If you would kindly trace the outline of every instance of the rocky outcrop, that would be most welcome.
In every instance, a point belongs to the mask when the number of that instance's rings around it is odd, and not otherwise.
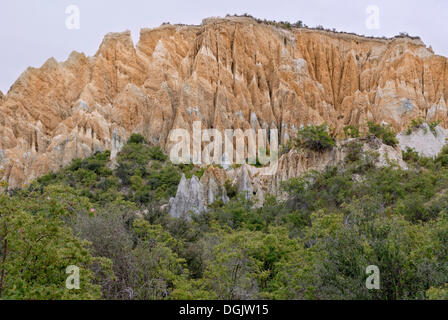
[[[267,195],[272,195],[279,199],[285,200],[287,195],[282,188],[282,182],[298,177],[310,170],[316,170],[320,171],[331,165],[343,166],[351,142],[361,142],[363,152],[375,152],[378,156],[376,164],[379,168],[393,163],[405,169],[408,167],[402,158],[402,154],[400,150],[384,144],[378,139],[374,138],[360,141],[353,139],[341,142],[337,147],[323,153],[301,150],[303,151],[292,150],[288,153],[281,156],[278,162],[278,166],[274,175],[265,175],[261,173],[263,169],[245,164],[237,168],[227,170],[211,167],[206,171],[200,180],[196,177],[187,180],[183,175],[176,197],[170,199],[170,213],[173,217],[188,216],[189,213],[196,214],[207,211],[208,206],[218,200],[222,200],[225,204],[229,201],[224,185],[226,181],[236,187],[238,193],[253,201],[256,207],[262,206]]]
[[[186,179],[185,175],[182,176],[175,198],[170,199],[169,205],[170,209],[169,212],[172,217],[188,217],[188,213],[198,214],[206,211],[208,205],[218,200],[222,200],[225,203],[229,202],[224,185],[225,181],[225,174],[224,170],[212,167],[210,167],[203,175],[200,182],[197,176],[194,176],[190,179]]]
[[[441,151],[447,142],[448,134],[448,130],[444,129],[439,126],[435,127],[432,131],[428,124],[424,123],[419,128],[412,130],[408,133],[409,132],[400,133],[397,137],[399,141],[401,149],[405,151],[409,148],[415,150],[422,156],[433,158],[437,156]]]
[[[441,120],[443,126],[447,127],[448,71],[447,59],[436,55],[419,40],[408,38],[376,39],[318,30],[300,29],[285,30],[271,25],[261,24],[250,18],[231,17],[207,19],[199,26],[167,25],[154,29],[142,29],[138,44],[134,45],[129,32],[107,34],[93,58],[74,51],[64,63],[50,58],[40,69],[30,68],[23,73],[0,102],[0,171],[11,187],[20,186],[45,173],[56,170],[78,157],[86,157],[99,150],[111,149],[114,156],[132,132],[141,133],[150,141],[169,150],[168,135],[173,128],[191,129],[193,120],[201,120],[203,127],[219,129],[246,128],[279,128],[282,142],[292,135],[300,125],[328,123],[334,135],[340,134],[345,125],[359,125],[364,128],[367,121],[387,122],[397,130],[405,129],[413,118],[422,117],[428,121]]]
[[[186,179],[185,175],[183,175],[179,184],[176,197],[170,200],[170,215],[174,217],[181,217],[189,212],[198,213],[204,212],[206,210],[205,203],[205,197],[203,191],[204,187],[199,181],[197,177],[195,176],[188,180]]]

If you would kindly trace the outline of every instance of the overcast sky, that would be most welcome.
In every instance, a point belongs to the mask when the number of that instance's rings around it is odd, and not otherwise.
[[[213,16],[224,16],[228,13],[248,13],[256,17],[274,20],[301,21],[310,26],[321,25],[328,28],[368,35],[392,37],[403,31],[413,35],[420,36],[427,45],[431,45],[437,54],[448,56],[448,0],[442,0],[289,0],[222,0],[218,1],[208,0],[154,0],[18,0],[10,1],[2,0],[0,15],[0,90],[5,94],[17,78],[28,66],[39,67],[51,56],[62,62],[74,50],[94,55],[104,35],[109,32],[131,30],[133,39],[137,43],[140,27],[156,27],[164,22],[194,24],[200,24],[203,18]],[[76,26],[77,19],[71,10],[67,15],[66,8],[74,4],[79,10],[79,29],[67,29],[67,17],[69,28]]]

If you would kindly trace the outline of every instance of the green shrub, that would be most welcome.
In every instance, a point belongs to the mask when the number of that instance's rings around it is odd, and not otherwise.
[[[398,143],[395,133],[391,127],[382,125],[376,124],[372,122],[368,122],[369,133],[374,136],[382,140],[384,144],[391,146],[396,146]]]
[[[427,299],[432,300],[448,300],[448,284],[443,285],[445,286],[439,288],[435,288],[433,287],[428,290],[426,294],[427,295]]]
[[[355,162],[360,160],[362,155],[363,147],[362,143],[357,141],[355,141],[350,143],[346,146],[347,154],[345,160],[348,162]]]
[[[391,146],[396,146],[398,143],[398,139],[397,141],[395,133],[391,130],[386,130],[386,131],[382,137],[382,140],[384,144]]]
[[[411,128],[413,129],[417,129],[422,127],[424,123],[424,120],[423,119],[419,117],[418,119],[412,119],[411,122]]]
[[[301,147],[320,152],[333,148],[336,144],[333,138],[329,134],[327,125],[324,125],[318,126],[309,126],[298,130],[298,134],[296,140],[298,146]]]
[[[71,164],[67,169],[69,171],[75,172],[76,171],[82,167],[83,161],[82,159],[74,159]]]
[[[182,164],[176,165],[185,175],[187,179],[190,179],[194,176],[192,175],[199,177],[197,178],[201,179],[206,169],[205,167],[201,167],[195,166],[191,163],[187,164]]]
[[[142,135],[138,134],[132,134],[129,139],[128,142],[128,144],[134,143],[135,144],[142,144],[146,143],[145,139]]]
[[[138,203],[142,204],[146,204],[150,202],[150,201],[154,199],[153,193],[150,187],[148,186],[143,186],[138,189],[137,190],[134,195],[133,200]]]
[[[57,178],[57,175],[54,173],[50,173],[48,174],[43,176],[37,179],[38,183],[42,184],[42,185],[46,186],[50,184],[55,182]]]
[[[436,159],[436,163],[437,163],[443,166],[444,167],[448,167],[448,145],[445,145],[442,150],[439,155],[438,155]]]
[[[407,147],[405,151],[402,151],[402,157],[405,162],[417,163],[419,161],[420,157],[418,153],[413,148]]]
[[[158,171],[154,171],[149,174],[148,181],[148,186],[153,190],[154,190],[157,195],[157,199],[162,199],[162,198],[174,196],[176,194],[177,188],[181,178],[180,172],[176,168],[172,166],[168,166]]]
[[[205,172],[205,168],[203,167],[201,168],[200,168],[194,171],[193,176],[194,174],[197,178],[198,176],[198,179],[201,179]]]
[[[427,128],[422,126],[426,122],[421,118],[417,118],[419,119],[415,119],[411,120],[411,124],[408,128],[406,134],[409,135],[411,134],[413,130],[421,128],[423,127],[425,135],[427,132]],[[435,121],[428,123],[428,125],[431,131],[435,136],[436,134],[436,130],[435,132],[436,127],[440,125],[441,122],[439,121]]]
[[[427,209],[424,204],[425,204],[424,196],[420,195],[413,194],[407,197],[406,197],[398,202],[397,207],[397,213],[401,214],[408,220],[413,222],[424,221],[428,221],[430,217],[429,213]]]
[[[226,192],[227,196],[231,199],[236,197],[238,192],[237,193],[237,189],[236,185],[233,185],[230,180],[226,180],[224,185]]]
[[[246,161],[248,164],[257,168],[262,168],[263,166],[260,162],[259,157],[258,159],[258,155],[255,159],[253,158],[247,158]]]
[[[169,158],[168,157],[161,148],[157,146],[150,149],[150,155],[153,160],[156,160],[164,162],[165,161]]]
[[[113,176],[110,176],[106,178],[102,178],[96,185],[96,188],[101,190],[104,191],[111,189],[118,189],[119,185],[119,182],[117,177]]]
[[[346,136],[346,137],[353,138],[358,138],[360,137],[360,133],[358,128],[353,126],[347,126],[345,127],[344,128],[344,132]]]
[[[422,156],[412,148],[407,147],[405,151],[402,151],[402,157],[404,161],[416,167],[432,168],[435,164],[435,162],[433,158]]]
[[[437,134],[435,129],[441,124],[441,121],[434,121],[432,122],[431,122],[428,124],[432,133],[435,135]]]
[[[78,181],[82,184],[90,187],[91,186],[97,181],[97,175],[95,172],[87,170],[82,168],[83,169],[80,169],[75,172],[75,176],[77,180]]]

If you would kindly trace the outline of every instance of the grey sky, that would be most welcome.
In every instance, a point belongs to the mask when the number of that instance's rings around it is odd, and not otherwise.
[[[141,27],[156,27],[164,22],[194,24],[200,24],[203,18],[213,16],[224,16],[228,13],[248,13],[256,17],[274,20],[284,20],[293,22],[300,20],[312,27],[319,25],[329,28],[361,34],[379,36],[393,36],[403,31],[420,36],[427,45],[431,45],[437,54],[448,56],[447,26],[448,20],[448,0],[298,0],[294,1],[280,0],[222,0],[218,1],[206,0],[161,0],[157,1],[129,0],[21,0],[8,1],[2,0],[0,16],[0,38],[2,45],[0,52],[0,90],[5,94],[16,79],[28,66],[39,67],[50,57],[54,57],[59,61],[65,60],[73,49],[91,55],[95,53],[104,35],[109,32],[131,30],[134,42],[138,41],[139,31]],[[67,16],[64,10],[71,4],[79,6],[80,12],[80,30],[67,30],[65,23]],[[366,10],[369,5],[376,5],[380,10],[380,30],[371,30],[366,27],[367,15]]]

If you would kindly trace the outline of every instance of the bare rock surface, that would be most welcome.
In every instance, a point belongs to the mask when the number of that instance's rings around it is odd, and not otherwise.
[[[278,162],[277,169],[273,175],[262,175],[264,169],[245,164],[239,167],[227,170],[210,167],[204,174],[200,180],[196,177],[189,179],[183,177],[178,189],[177,194],[170,202],[170,214],[175,217],[186,216],[190,213],[195,214],[206,212],[208,206],[218,200],[228,203],[228,198],[224,185],[226,181],[236,187],[238,193],[253,201],[256,208],[262,206],[267,195],[274,195],[277,199],[286,200],[287,195],[282,188],[282,182],[299,177],[310,170],[322,170],[329,166],[343,166],[349,144],[353,142],[361,142],[363,152],[371,152],[378,155],[376,165],[380,167],[395,164],[406,170],[408,165],[403,161],[401,150],[384,144],[378,139],[374,138],[365,141],[349,140],[339,143],[337,147],[323,153],[303,150],[302,151],[292,150],[288,153],[281,156]]]
[[[441,128],[443,127],[437,126],[432,131],[428,124],[424,123],[421,128],[414,130],[409,134],[405,132],[398,135],[397,137],[399,141],[401,149],[406,152],[407,148],[413,149],[423,156],[433,158],[437,156],[440,152],[447,142],[448,134],[448,130]]]
[[[419,40],[403,37],[380,39],[303,28],[287,30],[257,22],[251,18],[207,18],[200,26],[168,25],[153,29],[142,29],[138,43],[134,45],[129,32],[107,34],[93,58],[74,51],[64,63],[51,58],[40,68],[28,68],[15,82],[5,97],[0,96],[0,171],[11,188],[21,186],[46,173],[57,170],[75,158],[84,158],[98,151],[109,149],[114,156],[132,133],[141,133],[150,141],[169,150],[168,136],[171,129],[182,128],[191,130],[193,121],[200,120],[204,128],[226,129],[279,128],[282,142],[292,136],[300,125],[328,123],[333,132],[340,134],[345,125],[357,125],[364,129],[368,121],[387,122],[398,131],[405,129],[413,118],[421,117],[428,121],[440,120],[443,127],[447,127],[448,71],[447,58],[436,55]]]

